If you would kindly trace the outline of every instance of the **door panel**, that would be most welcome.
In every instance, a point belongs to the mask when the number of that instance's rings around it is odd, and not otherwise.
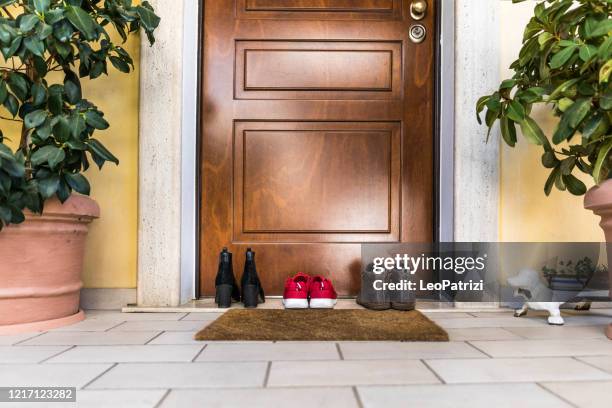
[[[409,1],[389,0],[205,0],[201,159],[202,199],[201,210],[201,295],[213,295],[218,252],[226,245],[234,253],[235,271],[242,271],[243,253],[250,246],[256,251],[259,271],[267,294],[280,295],[286,277],[299,271],[331,277],[341,295],[355,294],[359,290],[360,244],[370,242],[427,242],[432,240],[433,220],[433,5],[423,23],[430,33],[426,41],[417,45],[408,40],[408,27],[415,22],[407,15]]]
[[[401,59],[401,43],[393,42],[362,42],[244,41],[237,41],[236,46],[236,99],[401,99],[402,80]]]

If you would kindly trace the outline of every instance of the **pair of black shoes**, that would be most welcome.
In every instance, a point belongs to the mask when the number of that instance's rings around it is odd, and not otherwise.
[[[215,282],[216,290],[215,301],[219,308],[230,308],[233,299],[237,302],[242,301],[246,308],[255,308],[260,303],[265,303],[265,295],[259,278],[257,274],[255,262],[255,254],[249,247],[247,250],[243,273],[240,286],[242,290],[238,287],[233,271],[232,260],[232,254],[224,247],[220,254],[218,270]]]

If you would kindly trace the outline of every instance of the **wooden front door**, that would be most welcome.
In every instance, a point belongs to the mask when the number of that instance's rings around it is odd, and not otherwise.
[[[213,295],[219,251],[226,245],[234,255],[234,270],[239,280],[247,246],[255,249],[258,270],[267,294],[280,295],[286,278],[299,271],[331,277],[340,295],[356,294],[360,285],[360,244],[371,242],[431,242],[433,235],[433,145],[435,1],[429,0],[426,19],[414,22],[409,12],[410,0],[205,0],[202,87],[201,179],[202,183],[200,288],[202,296]],[[409,38],[409,27],[420,23],[428,30],[425,41],[416,45]]]

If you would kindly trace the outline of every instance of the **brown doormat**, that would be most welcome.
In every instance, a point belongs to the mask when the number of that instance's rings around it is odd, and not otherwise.
[[[448,335],[444,330],[418,311],[405,312],[392,310],[382,311],[358,310],[272,310],[268,309],[250,310],[235,309],[227,312],[211,324],[196,334],[195,339],[202,341],[448,341]]]

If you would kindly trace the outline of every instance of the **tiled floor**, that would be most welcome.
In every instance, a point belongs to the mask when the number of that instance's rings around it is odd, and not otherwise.
[[[88,311],[86,321],[69,327],[39,334],[0,337],[0,386],[77,386],[78,407],[268,407],[285,405],[293,407],[471,407],[609,407],[612,399],[612,343],[604,337],[604,325],[612,321],[612,309],[600,309],[589,312],[566,312],[567,326],[549,327],[541,315],[513,319],[511,312],[430,311],[425,313],[447,330],[451,338],[449,343],[343,342],[227,342],[201,343],[193,340],[194,333],[218,317],[220,313],[131,313]],[[57,407],[74,405],[52,404]]]

